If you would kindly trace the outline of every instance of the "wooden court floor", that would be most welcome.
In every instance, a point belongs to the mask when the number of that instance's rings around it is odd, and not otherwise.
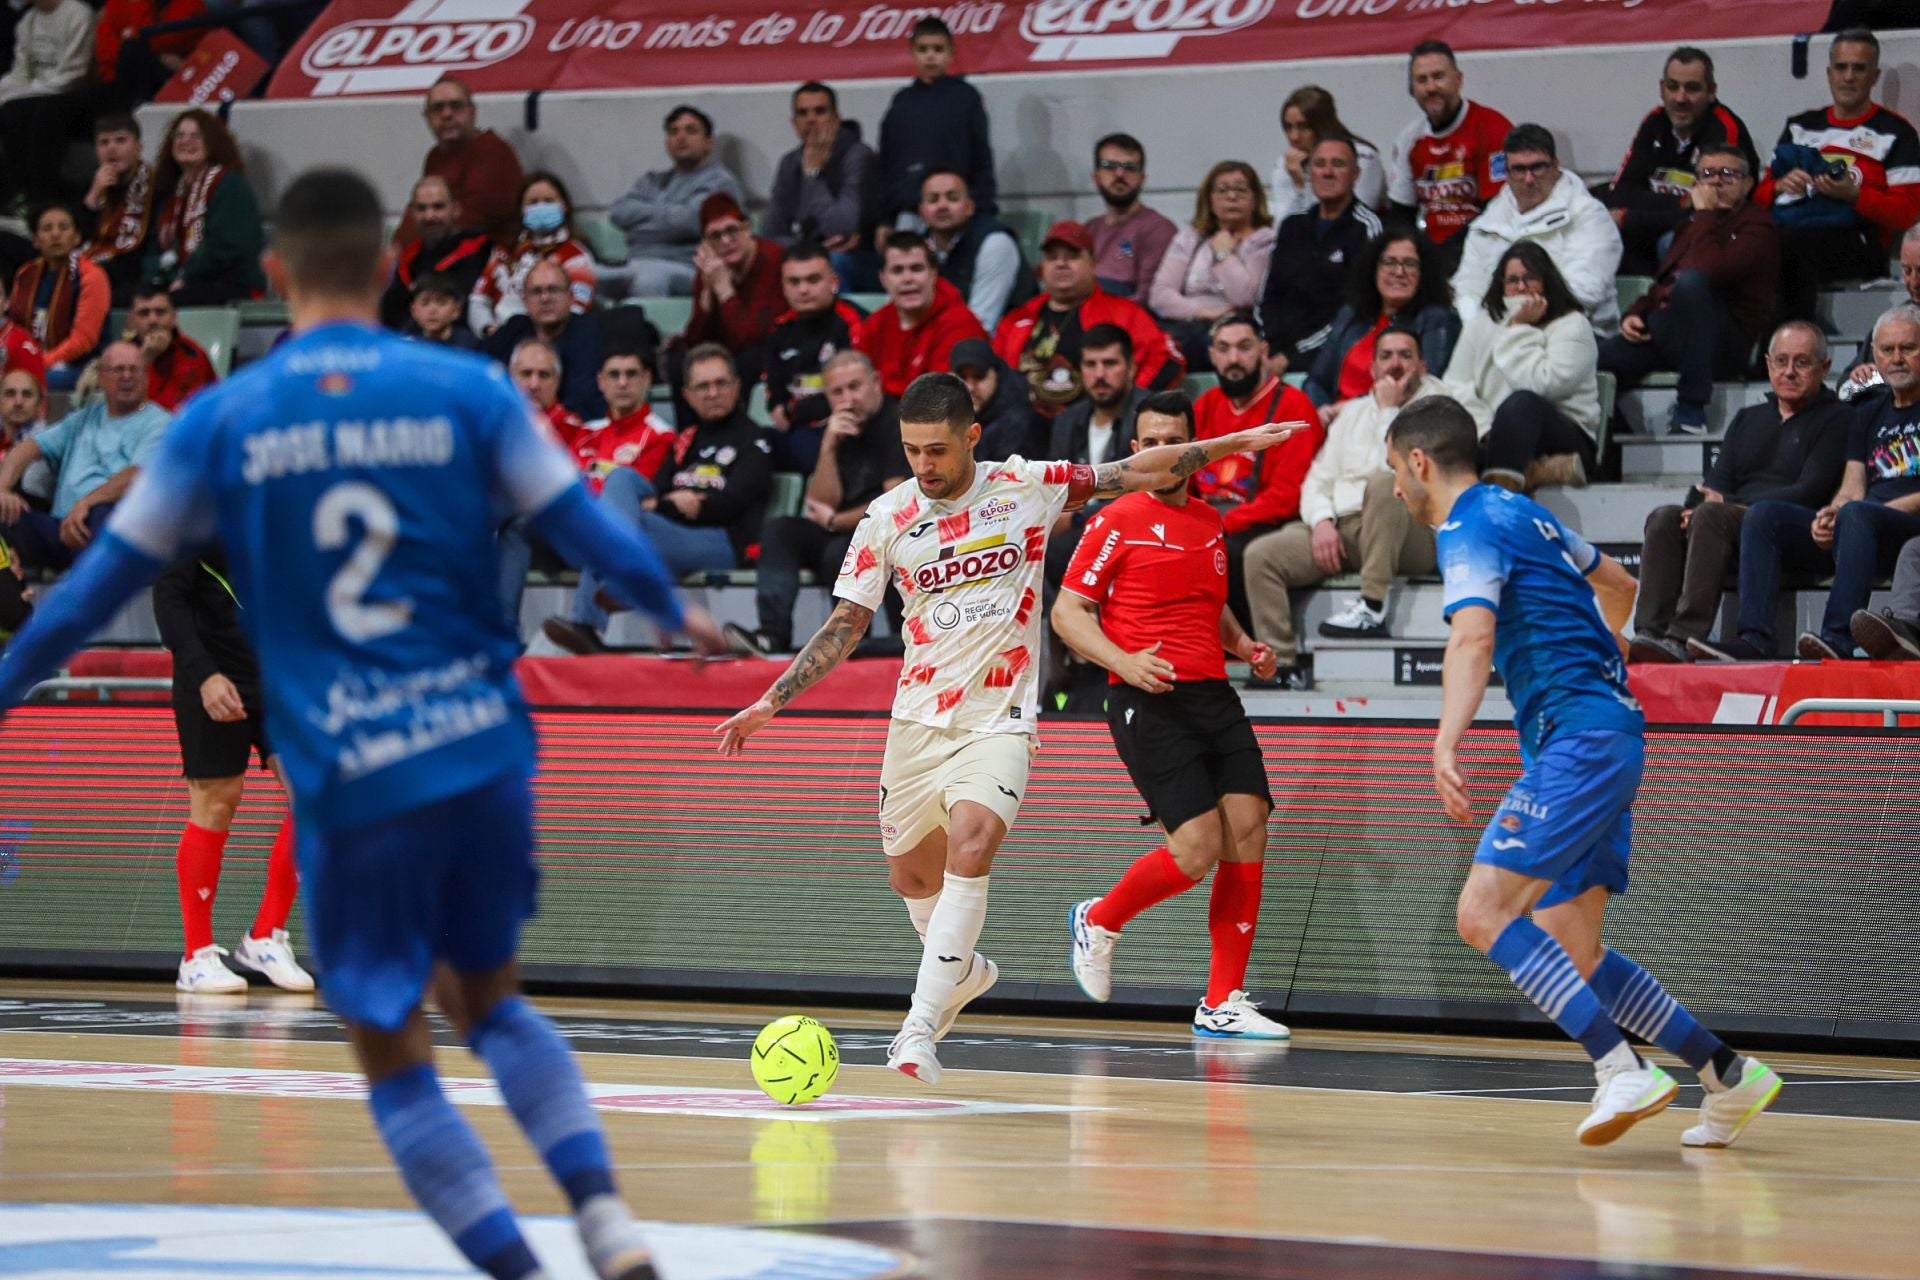
[[[1585,1150],[1571,1136],[1591,1080],[1576,1051],[1545,1042],[1300,1031],[1288,1047],[1195,1042],[1179,1024],[967,1017],[946,1044],[942,1085],[927,1090],[880,1066],[895,1020],[875,1013],[815,1010],[839,1035],[847,1065],[825,1105],[784,1113],[754,1092],[744,1058],[753,1031],[778,1009],[541,999],[580,1052],[637,1213],[662,1223],[669,1280],[1075,1277],[1785,1275],[1920,1277],[1920,1061],[1768,1053],[1789,1081],[1783,1103],[1726,1152],[1682,1150],[1698,1089],[1609,1149]],[[358,1096],[346,1047],[324,1011],[301,997],[178,998],[165,986],[0,982],[0,1277],[435,1277],[467,1274],[410,1209]],[[468,1054],[449,1043],[440,1071],[493,1152],[515,1206],[537,1219],[563,1205]],[[538,1221],[533,1240],[557,1278],[586,1276],[562,1221]]]

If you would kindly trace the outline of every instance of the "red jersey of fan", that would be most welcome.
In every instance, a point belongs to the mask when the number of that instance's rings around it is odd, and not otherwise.
[[[1099,604],[1101,630],[1117,645],[1131,654],[1159,642],[1158,655],[1173,664],[1175,681],[1225,680],[1226,672],[1219,625],[1228,594],[1225,530],[1219,513],[1204,502],[1191,498],[1176,507],[1149,493],[1137,492],[1108,503],[1089,521],[1062,583],[1063,589]],[[1122,683],[1120,676],[1110,673],[1110,683]]]
[[[582,471],[583,480],[590,493],[598,496],[608,475],[619,468],[631,468],[651,481],[672,451],[676,433],[644,407],[621,419],[599,419],[578,429],[569,443]]]
[[[1444,243],[1465,228],[1500,191],[1506,179],[1504,141],[1513,126],[1501,113],[1474,102],[1464,100],[1458,116],[1438,133],[1423,114],[1405,130],[1396,144],[1395,167],[1390,177],[1389,197],[1398,204],[1417,205],[1423,215],[1425,233],[1434,244]]]
[[[1221,511],[1228,534],[1277,525],[1298,516],[1302,483],[1326,434],[1314,405],[1304,392],[1271,377],[1252,396],[1244,409],[1238,409],[1217,385],[1202,393],[1194,403],[1196,439],[1206,440],[1275,422],[1297,421],[1306,425],[1283,443],[1257,454],[1231,454],[1205,466],[1192,480],[1193,493]]]
[[[584,429],[584,421],[561,403],[557,401],[545,411],[544,415],[559,441],[568,448],[572,448],[575,440]]]
[[[0,316],[0,374],[15,369],[23,369],[33,374],[44,396],[46,386],[45,362],[40,348],[28,330]]]

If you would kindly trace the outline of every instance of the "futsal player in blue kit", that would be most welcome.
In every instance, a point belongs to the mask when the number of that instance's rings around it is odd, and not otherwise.
[[[650,1280],[658,1274],[614,1181],[609,1150],[571,1054],[553,1026],[519,997],[515,957],[521,924],[534,910],[531,723],[511,670],[518,639],[498,600],[494,530],[518,514],[569,560],[596,569],[629,602],[714,653],[724,646],[707,615],[680,607],[660,560],[643,541],[601,516],[564,455],[496,364],[380,331],[375,316],[388,268],[378,197],[356,173],[317,169],[291,183],[278,210],[266,272],[289,302],[294,336],[273,354],[191,400],[97,542],[0,657],[0,708],[10,707],[180,553],[217,533],[229,552],[235,591],[262,665],[268,723],[293,791],[313,953],[324,970],[324,988],[369,1079],[372,1115],[412,1195],[478,1269],[502,1280],[542,1277],[480,1141],[439,1087],[422,1003],[429,981],[569,1200],[592,1268],[605,1280]]]
[[[1603,1146],[1670,1104],[1678,1088],[1666,1071],[1640,1057],[1622,1034],[1631,1033],[1677,1056],[1698,1072],[1705,1091],[1698,1122],[1681,1137],[1687,1146],[1726,1147],[1777,1096],[1783,1082],[1757,1058],[1735,1054],[1668,994],[1651,974],[1601,941],[1607,900],[1627,887],[1633,803],[1644,765],[1644,717],[1627,684],[1621,628],[1631,613],[1637,585],[1627,571],[1529,499],[1477,480],[1475,421],[1448,396],[1430,396],[1404,407],[1389,430],[1388,457],[1401,496],[1415,518],[1435,527],[1450,637],[1445,656],[1443,712],[1433,751],[1435,784],[1449,815],[1459,822],[1472,817],[1456,750],[1482,702],[1491,669],[1498,667],[1514,707],[1525,771],[1500,804],[1480,842],[1456,911],[1460,936],[1499,965],[1526,996],[1593,1056],[1598,1084],[1591,1112],[1576,1130],[1581,1144]]]

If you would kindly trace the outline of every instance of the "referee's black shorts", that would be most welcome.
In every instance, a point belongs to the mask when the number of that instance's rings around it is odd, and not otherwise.
[[[257,689],[236,686],[249,713],[245,719],[229,722],[214,721],[206,712],[198,686],[185,687],[185,681],[175,680],[172,691],[172,705],[183,765],[183,776],[189,779],[218,779],[245,775],[255,754],[264,769],[272,752],[266,739],[260,693]]]
[[[1106,715],[1117,750],[1152,816],[1168,833],[1216,808],[1222,797],[1232,794],[1255,795],[1272,804],[1264,758],[1240,700],[1226,680],[1177,683],[1167,693],[1149,694],[1123,683],[1110,686]]]

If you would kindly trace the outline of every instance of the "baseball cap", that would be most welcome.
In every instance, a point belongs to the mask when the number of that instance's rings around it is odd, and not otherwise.
[[[1061,220],[1050,226],[1042,242],[1042,250],[1056,243],[1060,243],[1089,254],[1094,253],[1094,241],[1091,233],[1083,224],[1070,220]]]
[[[995,355],[989,342],[984,339],[974,338],[961,341],[953,347],[949,363],[950,370],[956,372],[964,367],[983,370],[992,368],[995,362]]]

